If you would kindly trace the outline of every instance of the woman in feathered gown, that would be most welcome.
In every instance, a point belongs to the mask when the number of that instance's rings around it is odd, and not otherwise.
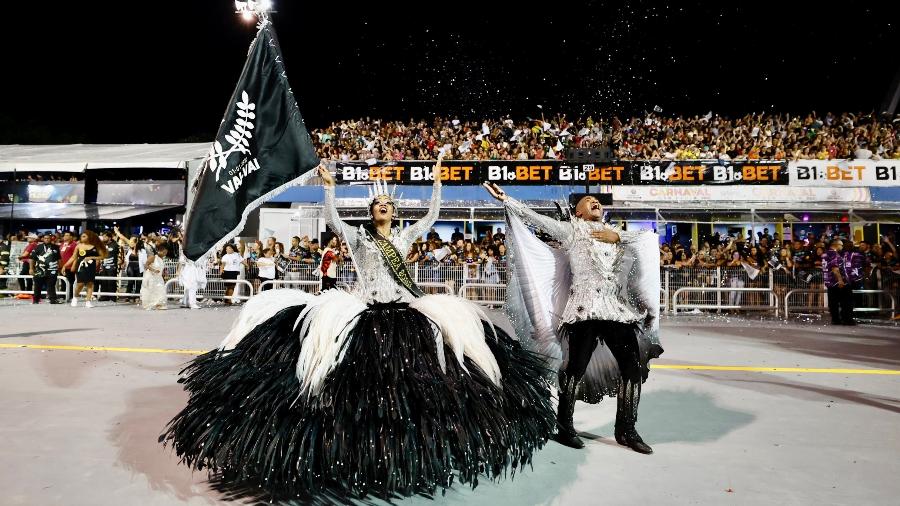
[[[319,167],[325,186],[325,213],[330,226],[348,243],[360,279],[351,292],[331,288],[316,296],[293,290],[271,290],[249,300],[222,346],[196,358],[183,372],[182,382],[190,395],[187,407],[172,420],[160,440],[171,443],[185,464],[221,473],[230,481],[259,483],[266,491],[295,495],[337,489],[359,497],[369,495],[384,497],[429,494],[452,485],[454,478],[475,488],[481,475],[496,480],[528,464],[553,430],[555,421],[544,362],[490,322],[485,313],[473,303],[452,295],[423,295],[406,270],[403,253],[436,221],[440,205],[440,177],[436,177],[428,215],[405,229],[390,228],[397,213],[392,195],[376,193],[370,204],[371,223],[355,228],[339,220],[334,201],[334,179],[325,167]]]

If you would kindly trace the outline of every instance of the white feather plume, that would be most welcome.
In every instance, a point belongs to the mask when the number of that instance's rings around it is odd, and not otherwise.
[[[249,299],[240,312],[229,333],[219,346],[219,351],[231,350],[252,330],[260,324],[274,316],[279,312],[289,307],[306,304],[315,299],[313,295],[300,290],[288,289],[277,289],[263,292]]]
[[[496,340],[496,330],[487,315],[478,305],[459,297],[448,295],[426,295],[411,302],[410,307],[422,313],[437,325],[440,335],[453,352],[459,364],[465,369],[464,356],[470,358],[495,385],[500,386],[501,372],[494,356],[487,344],[482,321],[489,323]]]
[[[362,313],[367,307],[360,299],[343,290],[327,290],[314,298],[299,315],[296,325],[303,322],[300,332],[302,343],[296,370],[297,377],[301,384],[301,395],[314,396],[320,392],[328,374],[343,360],[349,333]]]
[[[368,189],[369,195],[369,199],[372,200],[380,196],[385,195],[389,196],[392,201],[395,201],[395,196],[397,188],[397,185],[390,187],[386,181],[379,179],[375,179],[372,184]]]

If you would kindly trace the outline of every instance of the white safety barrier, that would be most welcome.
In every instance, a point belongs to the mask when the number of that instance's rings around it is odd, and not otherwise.
[[[70,285],[68,279],[62,276],[57,276],[57,296],[65,300],[69,291]],[[18,295],[21,294],[33,295],[33,290],[21,290],[1,289],[0,294]],[[29,275],[21,275],[6,274],[0,275],[0,279],[25,279],[30,280],[33,284],[33,276]],[[58,285],[60,283],[64,284],[61,290]],[[47,294],[46,289],[41,292],[43,294]]]
[[[788,320],[790,311],[797,313],[805,311],[825,312],[828,308],[827,295],[827,291],[816,289],[795,289],[788,292],[784,298],[784,318]],[[888,297],[890,301],[890,307],[854,307],[854,313],[858,312],[863,313],[878,313],[885,312],[890,313],[890,317],[894,317],[896,313],[896,301],[894,296],[886,290],[864,290],[852,290],[853,295],[879,294]],[[824,306],[790,306],[790,297],[795,294],[814,294],[823,295]]]
[[[291,280],[281,280],[278,279],[274,280],[268,280],[259,284],[259,291],[260,293],[268,287],[275,289],[298,286],[300,290],[311,293],[317,293],[321,291],[321,281]]]
[[[144,279],[141,277],[129,277],[99,276],[95,276],[93,296],[98,297],[106,297],[129,298],[140,297],[140,293],[118,292],[105,292],[98,289],[104,281],[115,281],[118,288],[123,282],[127,283],[131,281],[135,281],[139,282]]]
[[[244,301],[248,300],[254,296],[254,289],[252,284],[247,280],[240,279],[234,280],[224,280],[217,278],[212,279],[208,279],[206,288],[197,291],[197,300],[240,300]],[[181,299],[184,293],[184,289],[178,278],[172,278],[166,282],[165,288],[168,299]],[[231,284],[246,287],[248,295],[240,295],[236,289],[232,296],[226,296],[224,285]]]
[[[680,309],[741,310],[749,310],[770,311],[774,310],[776,316],[778,316],[779,310],[778,298],[774,296],[774,292],[768,288],[710,287],[683,287],[676,290],[673,296],[672,313],[677,315]],[[715,304],[695,303],[683,303],[679,304],[679,296],[690,292],[711,293],[731,292],[740,293],[769,293],[770,305],[723,304],[720,299]]]
[[[458,296],[483,305],[492,306],[501,306],[505,303],[506,285],[497,283],[472,283],[462,285],[459,289]]]
[[[453,289],[452,284],[445,282],[422,282],[416,284],[428,294],[453,294]]]
[[[721,311],[726,310],[749,311],[772,311],[780,317],[782,302],[785,308],[784,315],[808,311],[820,313],[827,311],[827,297],[820,270],[796,273],[768,269],[751,278],[743,268],[726,267],[710,268],[689,267],[661,268],[660,313],[682,313],[687,310]],[[509,270],[505,262],[490,264],[460,264],[427,262],[406,264],[412,276],[425,293],[455,294],[477,303],[501,307],[505,302],[507,281]],[[293,287],[312,293],[321,292],[321,278],[316,264],[292,262],[284,272],[279,272],[279,279],[260,282],[254,264],[243,270],[240,279],[232,281],[221,280],[219,265],[211,261],[204,266],[208,280],[206,289],[198,291],[198,299],[222,300],[228,283],[237,286],[232,300],[247,300],[263,289]],[[896,299],[900,298],[900,276],[887,269],[875,270],[866,281],[865,290],[854,291],[857,312],[875,315],[896,314]],[[125,283],[140,283],[143,278],[122,276],[96,276],[94,294],[99,297],[138,298],[141,294],[125,292]],[[355,288],[358,277],[352,262],[344,261],[337,268],[337,287],[349,290]],[[178,263],[167,259],[163,275],[167,281],[167,294],[170,299],[179,299],[183,292],[176,280]],[[0,275],[0,282],[6,277],[8,285],[17,279],[31,279],[31,275]],[[69,281],[60,275],[59,283],[63,285],[57,292],[64,294],[70,291]],[[30,290],[0,289],[0,294],[32,294]],[[108,284],[115,283],[115,292],[111,291]]]

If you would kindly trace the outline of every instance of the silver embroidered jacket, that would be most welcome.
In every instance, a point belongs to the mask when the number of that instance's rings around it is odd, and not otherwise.
[[[639,232],[628,232],[601,222],[591,222],[575,217],[569,222],[556,220],[533,211],[521,202],[510,197],[505,200],[505,210],[518,216],[524,223],[539,229],[555,239],[568,254],[572,277],[570,297],[560,320],[560,325],[585,320],[608,320],[626,323],[640,322],[646,316],[636,313],[622,297],[622,288],[619,281],[618,269],[624,245],[638,237]],[[592,238],[590,232],[604,228],[613,230],[619,234],[620,240],[618,244],[605,243]]]
[[[351,250],[358,280],[352,292],[366,303],[399,301],[410,302],[415,298],[409,291],[395,281],[391,269],[385,264],[380,252],[362,226],[355,227],[341,220],[335,205],[335,195],[334,188],[325,187],[325,220],[334,232],[341,236]],[[441,185],[438,181],[434,185],[428,212],[423,218],[401,230],[397,227],[393,228],[389,240],[403,256],[407,255],[413,243],[430,229],[438,218],[441,201]]]

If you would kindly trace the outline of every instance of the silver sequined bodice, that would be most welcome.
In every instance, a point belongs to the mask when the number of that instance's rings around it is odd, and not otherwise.
[[[573,217],[570,222],[563,222],[537,213],[513,198],[508,198],[505,204],[506,210],[520,217],[526,224],[540,229],[557,240],[568,253],[572,276],[571,291],[560,324],[588,320],[607,320],[630,323],[642,320],[644,315],[637,314],[624,300],[619,279],[619,271],[623,249],[622,245],[638,235],[634,232],[627,232],[600,222],[592,222]],[[620,242],[616,244],[605,243],[592,238],[590,232],[604,228],[616,230],[620,237]]]
[[[325,188],[325,217],[328,225],[346,241],[351,250],[358,281],[351,292],[367,303],[380,302],[410,302],[415,299],[410,292],[396,282],[390,269],[386,264],[376,246],[362,226],[355,227],[340,220],[334,201],[334,188]],[[441,201],[440,185],[435,185],[428,212],[422,219],[403,229],[393,228],[389,239],[401,255],[405,258],[414,242],[429,230],[438,218]]]

